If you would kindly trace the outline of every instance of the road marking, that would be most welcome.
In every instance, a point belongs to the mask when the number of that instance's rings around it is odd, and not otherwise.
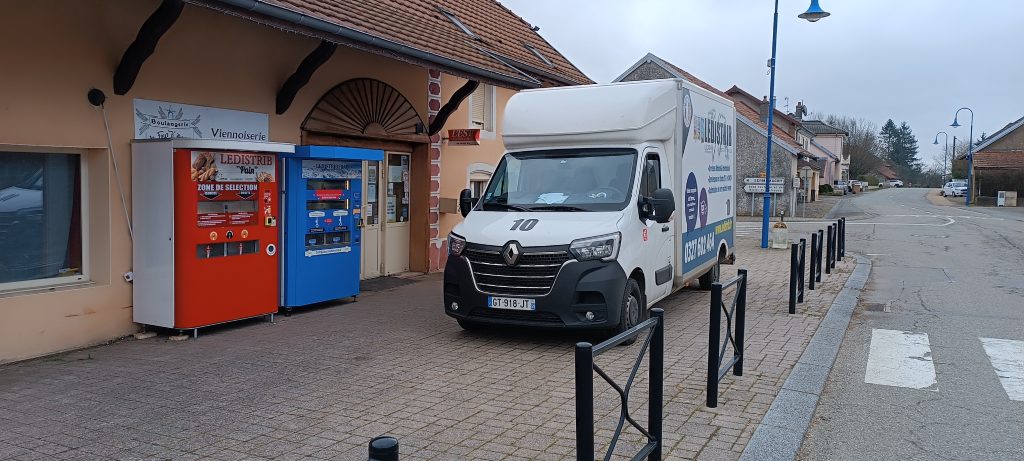
[[[901,223],[879,222],[847,222],[846,225],[881,225],[904,226],[915,226],[938,227],[945,227],[955,223],[956,221],[950,217],[940,216],[924,216],[927,217],[943,217],[947,221],[942,224],[914,223]]]
[[[1016,401],[1024,401],[1024,341],[989,338],[979,338],[983,345],[992,365],[995,369],[1003,387],[1009,398]]]
[[[864,383],[937,391],[936,376],[927,334],[885,329],[873,329]]]
[[[865,255],[870,256],[887,256],[891,254],[873,253],[868,253]]]

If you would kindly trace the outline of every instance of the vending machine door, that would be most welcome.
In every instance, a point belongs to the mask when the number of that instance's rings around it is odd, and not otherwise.
[[[275,154],[201,149],[175,149],[173,164],[175,207],[174,211],[175,255],[175,327],[186,329],[274,313],[278,310],[278,202],[277,163]]]
[[[287,307],[302,306],[334,299],[356,296],[359,291],[360,234],[362,191],[362,161],[353,160],[291,158],[286,160],[286,246],[283,305]]]

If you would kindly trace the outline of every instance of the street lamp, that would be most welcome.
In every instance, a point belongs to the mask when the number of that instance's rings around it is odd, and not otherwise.
[[[968,158],[968,190],[965,196],[965,206],[969,207],[971,203],[974,190],[973,179],[973,119],[974,117],[973,110],[967,107],[961,107],[955,114],[953,123],[950,126],[955,128],[960,126],[957,120],[957,117],[960,111],[967,110],[971,113],[971,118],[968,142],[969,150],[967,160]]]
[[[775,99],[774,95],[775,85],[776,54],[778,19],[778,0],[775,0],[772,42],[772,55],[768,64],[770,68],[770,90],[767,129],[767,143],[765,177],[765,188],[763,200],[761,243],[761,248],[768,248],[769,224],[769,217],[771,206],[771,164],[773,137],[773,119]],[[812,0],[808,10],[797,17],[815,22],[831,14],[821,9],[817,0]]]
[[[943,168],[941,178],[941,182],[945,183],[946,165],[948,154],[948,134],[944,131],[939,131],[935,136],[934,145],[938,145],[938,141],[937,139],[939,134],[944,135],[944,141]]]

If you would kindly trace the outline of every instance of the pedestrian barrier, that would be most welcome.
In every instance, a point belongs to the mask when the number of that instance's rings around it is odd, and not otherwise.
[[[795,314],[796,310],[796,303],[804,303],[804,277],[806,258],[806,239],[801,238],[799,244],[795,243],[791,243],[791,264],[789,294],[789,314]]]
[[[663,389],[664,381],[664,310],[654,307],[650,318],[628,330],[594,346],[587,342],[576,343],[575,351],[577,461],[590,461],[595,459],[594,420],[594,395],[593,376],[595,372],[610,385],[620,397],[620,411],[618,423],[603,459],[610,461],[626,421],[646,438],[647,442],[631,459],[637,461],[645,458],[649,461],[660,461],[662,456]],[[648,332],[624,386],[618,384],[593,361],[596,356],[638,335],[647,329]],[[638,370],[645,355],[649,350],[649,396],[648,429],[643,428],[629,413],[629,395]]]
[[[747,269],[740,269],[737,276],[725,282],[712,283],[710,313],[709,342],[706,407],[717,408],[719,383],[731,367],[735,376],[742,376],[747,279]],[[733,299],[728,308],[723,300],[723,290],[736,285]],[[727,347],[731,343],[734,355],[731,360],[723,365]],[[721,338],[721,323],[723,311],[726,319],[726,336],[723,342]]]

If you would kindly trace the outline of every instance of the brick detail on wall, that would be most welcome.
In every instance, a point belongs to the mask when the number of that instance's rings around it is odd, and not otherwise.
[[[430,272],[436,272],[443,268],[446,250],[444,247],[445,239],[439,235],[439,204],[441,177],[441,139],[440,134],[430,137],[430,173],[431,177],[430,198],[430,205],[428,213],[429,232],[428,253],[428,268]],[[441,71],[431,69],[428,73],[428,123],[432,123],[441,105]]]

